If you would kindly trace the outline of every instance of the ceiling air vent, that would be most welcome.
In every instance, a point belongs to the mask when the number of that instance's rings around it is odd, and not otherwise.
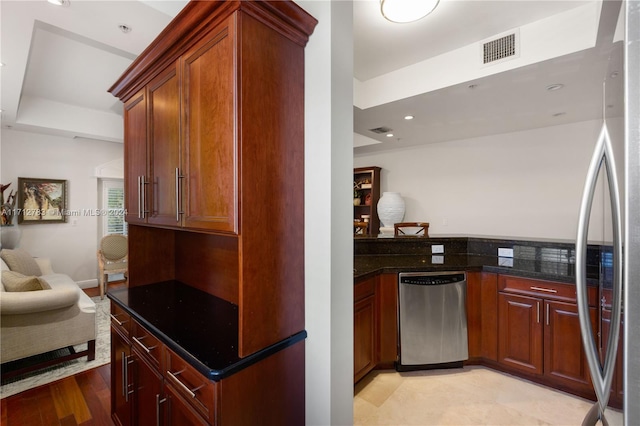
[[[376,128],[370,129],[368,130],[370,131],[379,134],[384,134],[388,133],[392,131],[392,129],[384,126]]]
[[[483,42],[482,43],[482,64],[491,64],[514,58],[519,56],[519,34],[517,31]]]

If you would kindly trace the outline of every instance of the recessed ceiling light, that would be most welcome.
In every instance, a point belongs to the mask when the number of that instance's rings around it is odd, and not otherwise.
[[[119,24],[118,27],[123,33],[128,33],[132,31],[132,28],[129,26],[125,24]]]
[[[0,67],[6,66],[5,65],[5,64],[1,62],[0,63]]]
[[[406,120],[410,120],[414,119],[414,116],[412,115],[407,115],[403,118]]]
[[[394,135],[393,133],[389,133],[385,135],[387,136],[386,137],[390,138],[394,136]]]
[[[562,84],[561,84],[557,83],[559,84],[552,84],[546,87],[546,90],[549,91],[556,91],[561,89],[565,86]]]

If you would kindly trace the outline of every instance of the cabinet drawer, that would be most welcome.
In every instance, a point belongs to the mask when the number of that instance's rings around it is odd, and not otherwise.
[[[375,278],[370,278],[355,284],[354,293],[354,301],[357,301],[371,295],[375,293]]]
[[[170,350],[166,348],[166,369],[165,380],[199,413],[212,424],[215,424],[214,417],[215,385],[209,380],[197,371],[176,354]]]
[[[499,275],[498,280],[498,290],[502,292],[523,294],[548,299],[553,299],[576,303],[576,286],[573,284],[569,284],[540,280],[516,277],[504,275]],[[594,287],[588,287],[587,291],[588,297],[588,302],[590,306],[595,306],[597,302],[597,289]]]
[[[117,305],[113,302],[111,302],[111,314],[110,314],[112,326],[118,330],[123,336],[129,337],[130,333],[131,321],[130,315]]]
[[[154,367],[160,371],[162,371],[161,363],[162,349],[162,345],[159,340],[139,324],[135,321],[132,322],[131,340],[132,348],[136,349],[139,353],[145,357]]]

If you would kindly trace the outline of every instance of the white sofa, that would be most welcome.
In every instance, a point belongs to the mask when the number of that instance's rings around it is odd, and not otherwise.
[[[6,291],[4,283],[0,285],[0,361],[3,365],[8,362],[67,347],[72,348],[69,355],[28,368],[30,370],[80,357],[87,355],[89,361],[95,359],[96,319],[96,305],[70,277],[64,274],[54,273],[49,260],[44,258],[35,258],[36,262],[40,268],[42,278],[50,288],[37,291]],[[87,343],[88,350],[74,353],[72,346]],[[7,264],[0,258],[0,269],[9,270]],[[10,375],[22,374],[22,369]],[[11,377],[6,375],[3,367],[2,377]]]

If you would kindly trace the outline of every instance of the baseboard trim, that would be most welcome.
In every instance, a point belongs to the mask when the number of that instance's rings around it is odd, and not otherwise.
[[[76,282],[77,285],[82,289],[98,287],[98,280],[96,279],[93,279],[89,280],[85,280]]]

